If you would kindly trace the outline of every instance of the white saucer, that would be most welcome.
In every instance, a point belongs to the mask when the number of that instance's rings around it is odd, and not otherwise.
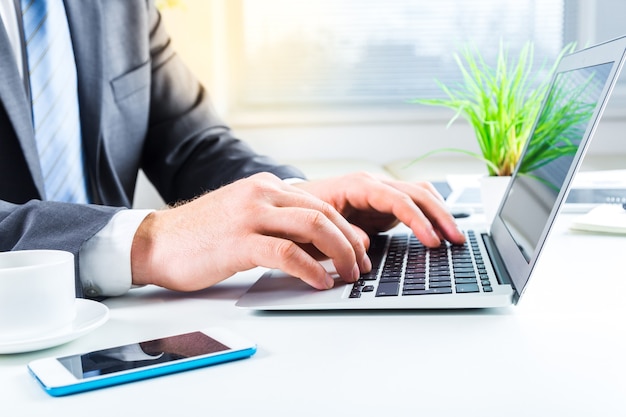
[[[76,299],[76,316],[73,322],[61,329],[35,337],[27,339],[11,341],[5,341],[0,339],[0,354],[20,353],[34,351],[56,346],[66,343],[79,337],[95,329],[105,323],[109,316],[109,311],[107,306],[101,303],[95,301],[83,299]]]

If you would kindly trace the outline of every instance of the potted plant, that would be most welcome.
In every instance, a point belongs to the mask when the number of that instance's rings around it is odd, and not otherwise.
[[[447,97],[435,99],[415,99],[410,102],[450,108],[456,112],[448,126],[460,117],[465,118],[473,128],[481,153],[455,148],[442,148],[423,155],[418,160],[435,153],[447,151],[460,152],[485,161],[489,176],[509,176],[513,173],[540,109],[553,72],[560,58],[573,50],[573,45],[566,46],[561,52],[556,62],[546,75],[544,71],[536,71],[533,64],[534,47],[529,41],[523,46],[517,60],[510,60],[507,48],[501,42],[495,66],[488,65],[478,51],[466,47],[461,54],[455,54],[454,58],[462,74],[462,83],[450,87],[436,81]],[[566,148],[561,150],[569,152]]]
[[[437,81],[447,97],[439,99],[417,99],[410,102],[450,108],[456,112],[447,126],[460,117],[465,118],[473,128],[481,153],[455,148],[444,148],[429,152],[419,158],[415,162],[435,153],[450,151],[467,154],[485,162],[488,174],[481,182],[481,193],[486,219],[490,221],[500,202],[510,176],[515,170],[534,125],[550,84],[554,70],[562,56],[573,51],[574,45],[565,46],[548,72],[535,70],[533,63],[533,43],[525,44],[516,60],[509,59],[508,52],[501,42],[494,68],[488,65],[478,51],[467,48],[460,54],[454,55],[462,75],[462,83],[449,87]],[[519,172],[525,175],[532,175],[532,171],[560,157],[573,155],[577,149],[570,140],[576,137],[582,123],[592,115],[593,109],[578,99],[586,87],[585,83],[574,89],[556,88],[545,101],[546,110],[537,124],[534,137]]]

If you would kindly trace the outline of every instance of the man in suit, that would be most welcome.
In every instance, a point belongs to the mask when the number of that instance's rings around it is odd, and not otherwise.
[[[321,181],[306,181],[299,171],[257,154],[233,135],[213,110],[206,92],[175,54],[158,12],[150,0],[46,0],[60,3],[66,14],[74,60],[63,64],[75,70],[88,204],[51,201],[45,186],[33,126],[29,72],[21,12],[41,0],[0,0],[0,152],[0,251],[40,248],[62,249],[76,254],[77,292],[89,297],[121,295],[133,285],[152,284],[183,291],[205,288],[238,272],[257,266],[280,268],[321,289],[332,287],[332,281],[317,260],[322,255],[332,259],[341,277],[350,283],[371,267],[366,254],[367,234],[385,229],[399,220],[407,224],[426,245],[435,246],[444,238],[456,243],[464,240],[435,190],[428,183],[416,184],[379,179],[362,173]],[[138,169],[142,169],[171,208],[158,211],[130,210]]]

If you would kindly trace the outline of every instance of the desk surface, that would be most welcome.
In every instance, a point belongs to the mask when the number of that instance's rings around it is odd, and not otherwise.
[[[626,415],[626,341],[623,334],[626,318],[626,275],[623,268],[626,245],[625,237],[569,231],[572,215],[562,215],[520,305],[509,308],[467,311],[425,311],[258,313],[234,308],[234,302],[262,272],[257,270],[242,273],[210,289],[185,295],[151,287],[134,290],[129,295],[106,301],[111,310],[110,320],[98,330],[73,342],[42,352],[0,356],[0,413],[4,416],[37,416],[179,415],[183,413],[220,416],[233,415],[311,416],[337,415],[512,416],[603,416]],[[258,343],[258,353],[250,359],[62,398],[53,398],[44,393],[26,371],[26,364],[35,358],[72,354],[210,326],[223,326],[245,335]]]

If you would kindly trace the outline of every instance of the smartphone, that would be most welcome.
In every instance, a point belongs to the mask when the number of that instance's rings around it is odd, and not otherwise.
[[[47,393],[53,396],[62,396],[168,374],[250,357],[256,352],[256,345],[223,328],[212,328],[204,330],[187,333],[80,354],[56,358],[52,357],[33,361],[28,364],[29,371],[41,385]]]

